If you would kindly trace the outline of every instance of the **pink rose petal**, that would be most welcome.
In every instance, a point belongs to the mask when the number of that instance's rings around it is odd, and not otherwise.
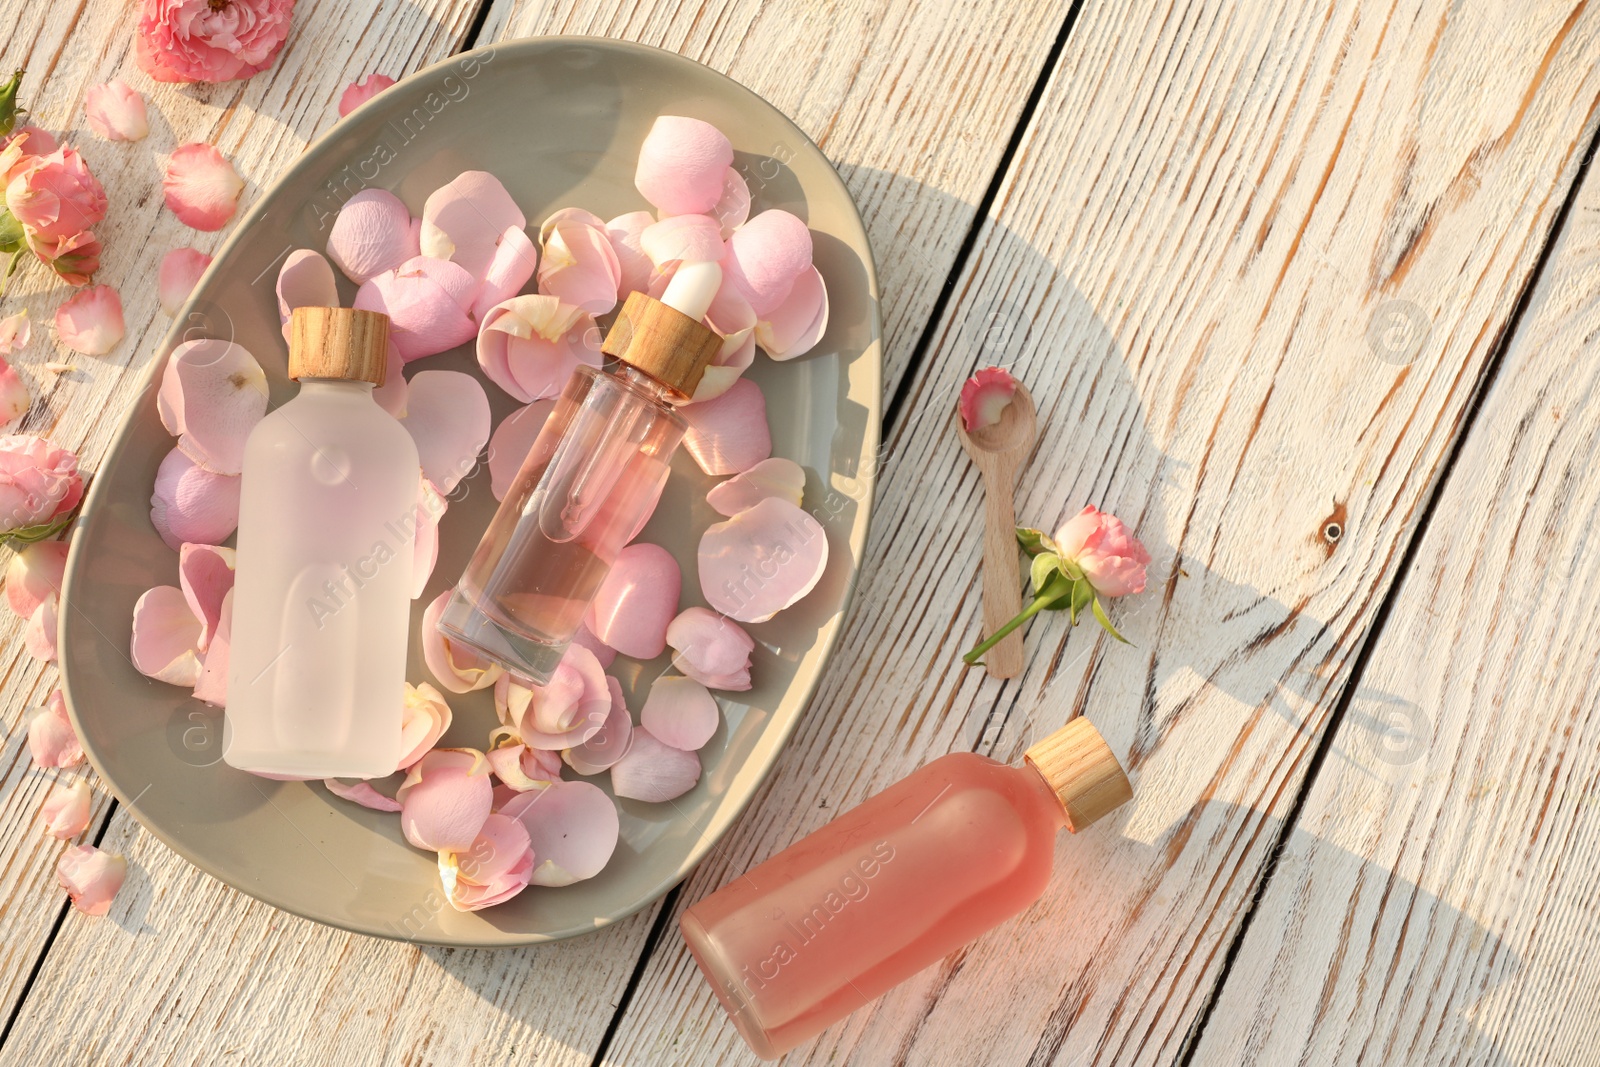
[[[603,642],[585,625],[581,623],[571,639],[571,643],[587,649],[595,656],[603,669],[609,669],[618,654],[616,649],[610,647]]]
[[[751,688],[751,654],[754,648],[754,640],[736,623],[704,607],[695,606],[684,610],[667,628],[667,642],[675,651],[672,662],[676,668],[709,688],[743,692]]]
[[[455,647],[438,629],[438,623],[454,589],[446,589],[433,600],[425,611],[422,623],[422,649],[425,662],[435,679],[447,690],[454,693],[466,693],[494,685],[503,672],[502,667],[478,656],[470,650]]]
[[[416,847],[436,851],[462,851],[470,847],[490,814],[493,791],[489,765],[483,754],[476,749],[434,749],[412,765],[396,796],[401,805],[401,827],[406,839]]]
[[[985,367],[978,370],[963,384],[958,401],[958,411],[966,429],[970,432],[996,425],[1006,407],[1010,405],[1015,395],[1017,382],[1007,369],[999,367]]]
[[[58,339],[69,348],[86,355],[98,356],[107,354],[124,338],[125,330],[122,303],[116,289],[104,284],[85,287],[65,302],[55,311],[54,322]]]
[[[223,601],[234,584],[236,555],[234,549],[204,544],[184,544],[180,549],[179,568],[180,586],[190,611],[201,623],[201,631],[195,647],[204,653],[221,619]]]
[[[442,887],[448,902],[458,911],[469,912],[500,904],[513,897],[528,885],[533,871],[534,857],[527,830],[519,821],[500,814],[491,814],[471,848],[463,852],[441,852],[438,859]]]
[[[634,185],[648,202],[667,215],[702,213],[714,210],[723,195],[727,170],[733,162],[733,150],[728,138],[712,124],[693,118],[664,115],[657,118],[641,145]]]
[[[322,255],[312,249],[300,248],[290,252],[280,268],[276,285],[276,291],[280,321],[284,327],[284,337],[289,338],[288,327],[292,311],[299,307],[338,307],[340,302],[333,269]]]
[[[368,781],[360,780],[349,783],[330,778],[323,780],[323,784],[333,795],[370,809],[392,813],[402,811],[401,803],[378,792]]]
[[[436,565],[439,550],[438,525],[448,507],[448,501],[425,476],[420,481],[413,549],[411,597],[415,599],[423,595],[428,581]]]
[[[561,757],[580,775],[594,775],[610,768],[625,755],[631,745],[633,725],[619,682],[608,675],[607,682],[611,697],[611,708],[601,729],[582,744],[564,751]]]
[[[648,290],[654,266],[641,247],[642,232],[657,221],[649,211],[635,211],[618,216],[604,225],[619,263],[621,273],[618,291],[619,301],[631,292]]]
[[[231,164],[211,145],[191,142],[175,149],[167,166],[163,182],[166,206],[186,225],[201,231],[219,231],[235,214],[245,183]]]
[[[772,444],[767,420],[765,399],[759,387],[752,381],[741,379],[733,384],[724,394],[708,401],[686,405],[679,410],[689,425],[684,440],[684,448],[706,473],[716,475],[734,474],[747,470],[771,455]]]
[[[5,589],[8,605],[14,613],[23,618],[31,616],[47,596],[60,594],[69,547],[67,541],[39,541],[22,547],[14,553],[5,573]]]
[[[47,796],[40,809],[46,832],[57,839],[65,840],[73,837],[84,831],[90,822],[92,794],[87,781],[82,778],[74,778],[66,788],[54,790]]]
[[[145,675],[170,684],[193,688],[199,679],[200,665],[198,648],[203,625],[190,609],[183,591],[176,586],[157,586],[140,596],[134,607],[132,629],[131,656],[134,667]]]
[[[623,548],[597,591],[583,622],[603,643],[623,654],[641,659],[652,659],[664,650],[666,629],[676,612],[681,588],[681,573],[676,560],[667,550],[655,544],[637,543]]]
[[[24,308],[0,320],[0,355],[8,356],[26,347],[31,339],[31,321],[27,309]]]
[[[504,674],[497,682],[495,688],[496,709],[502,723],[515,728],[521,741],[531,747],[556,751],[581,744],[601,729],[610,710],[611,700],[604,673],[594,655],[581,646],[569,646],[547,685],[531,686],[522,679]]]
[[[59,596],[52,593],[47,595],[41,603],[29,617],[24,636],[25,649],[31,657],[44,662],[55,662],[58,654],[57,640],[59,620]]]
[[[707,215],[692,214],[670,216],[644,230],[640,237],[640,247],[657,269],[671,262],[718,262],[724,254],[724,244],[717,220]]]
[[[408,769],[434,747],[453,722],[453,711],[441,693],[426,682],[413,686],[408,683],[405,688],[401,730],[401,749],[404,754],[398,764],[398,769]]]
[[[530,883],[543,886],[564,886],[593,877],[603,869],[613,853],[619,836],[620,824],[616,806],[603,790],[590,783],[559,781],[542,790],[523,793],[503,806],[502,814],[518,819],[528,831],[536,865]]]
[[[568,206],[557,209],[542,222],[539,231],[539,240],[541,244],[547,242],[558,225],[570,224],[599,229],[604,229],[606,225],[597,215],[583,208]]]
[[[705,369],[693,395],[692,403],[700,403],[724,395],[753,363],[756,347],[754,328],[746,328],[725,336],[721,348],[710,364]]]
[[[502,236],[508,228],[524,228],[526,218],[498,179],[485,171],[466,171],[428,197],[424,205],[420,235],[421,252],[425,256],[453,261],[474,278],[482,278],[487,274]]]
[[[167,545],[176,551],[186,542],[212,544],[220,543],[233,533],[238,524],[241,480],[238,476],[216,474],[199,466],[179,449],[175,447],[163,460],[157,471],[151,509],[152,523]]]
[[[721,197],[710,213],[720,224],[722,234],[725,238],[748,220],[751,204],[751,195],[748,184],[741,173],[735,168],[730,166],[725,173]]]
[[[158,296],[163,312],[170,317],[176,316],[193,291],[199,280],[212,261],[212,257],[191,247],[182,247],[171,250],[164,255],[158,271]]]
[[[97,135],[112,141],[139,141],[149,133],[147,110],[143,96],[119,80],[89,87],[85,99],[85,114],[90,127]]]
[[[621,278],[620,262],[605,227],[597,218],[593,222],[565,217],[548,220],[542,231],[545,235],[537,273],[539,291],[597,316],[607,313],[616,305]]]
[[[0,357],[0,429],[8,429],[28,411],[32,404],[32,396],[26,384],[17,373],[4,359]]]
[[[68,716],[63,695],[59,689],[51,693],[42,709],[32,715],[28,725],[28,745],[33,761],[41,768],[69,768],[84,761],[84,751]]]
[[[398,419],[403,418],[407,410],[408,384],[404,374],[405,361],[396,346],[391,342],[387,345],[385,376],[384,384],[374,387],[372,395],[375,402],[387,412]]]
[[[513,741],[490,748],[486,754],[494,773],[505,785],[517,792],[544,788],[560,779],[561,759],[555,751],[536,749]]]
[[[508,299],[490,310],[477,337],[477,360],[488,378],[522,403],[557,396],[579,364],[600,366],[600,354],[597,347],[591,348],[587,334],[594,324],[591,315],[550,295],[524,295]]]
[[[704,746],[715,733],[722,717],[715,699],[704,685],[693,678],[674,675],[658,677],[653,683],[640,714],[640,725],[663,744],[685,751],[695,751]]]
[[[352,304],[355,309],[378,311],[390,316],[390,338],[407,362],[442,352],[470,341],[477,332],[477,325],[470,314],[480,283],[457,264],[441,259],[419,256],[406,261],[400,267],[374,276],[360,286]]]
[[[127,868],[126,861],[122,856],[105,853],[92,845],[79,845],[67,850],[57,864],[58,883],[69,895],[74,908],[89,915],[104,915],[109,911],[112,900],[123,884]]]
[[[729,239],[723,265],[726,276],[759,316],[767,316],[783,302],[802,273],[812,266],[812,242],[809,230],[803,221],[787,211],[774,209],[761,212],[736,230]]]
[[[618,797],[657,803],[673,799],[686,793],[698,782],[701,772],[701,763],[696,753],[677,749],[663,743],[642,725],[634,730],[632,744],[628,752],[611,770],[613,792]]]
[[[497,501],[503,500],[512,488],[517,474],[554,408],[554,400],[539,400],[518,409],[501,421],[488,442],[488,466],[490,474],[492,494]]]
[[[341,95],[337,106],[339,117],[344,117],[386,89],[395,84],[395,79],[380,73],[371,73],[347,86]]]
[[[443,370],[424,370],[414,375],[409,383],[406,415],[402,422],[417,445],[424,476],[442,493],[447,494],[476,466],[477,458],[489,437],[490,411],[486,394],[478,379],[462,372]]]
[[[249,351],[232,342],[199,338],[178,345],[169,356],[157,398],[158,413],[169,432],[179,437],[178,447],[200,466],[217,474],[236,475],[241,472],[245,440],[266,412],[268,389],[264,372]]]
[[[326,248],[328,257],[346,276],[359,285],[418,256],[420,251],[409,211],[401,200],[388,190],[369,188],[356,193],[341,206],[330,230]]]
[[[761,461],[745,471],[714,486],[706,495],[707,502],[719,514],[730,517],[769,497],[778,497],[798,506],[802,503],[805,480],[804,469],[788,458],[773,457]]]
[[[223,597],[218,620],[202,658],[200,675],[193,690],[195,698],[215,707],[225,707],[231,644],[231,621],[233,598],[231,588]]]
[[[538,252],[531,240],[520,227],[510,227],[502,234],[472,309],[472,317],[481,324],[494,306],[518,294],[534,274],[538,263]]]
[[[808,352],[820,341],[827,328],[829,309],[827,294],[822,277],[815,267],[810,267],[798,277],[784,301],[756,326],[755,338],[770,357],[779,361],[795,358]]]
[[[828,550],[826,533],[814,517],[785,500],[771,496],[721,523],[710,526],[701,538],[698,559],[702,591],[710,607],[740,622],[763,622],[803,597],[815,587],[827,566]]]

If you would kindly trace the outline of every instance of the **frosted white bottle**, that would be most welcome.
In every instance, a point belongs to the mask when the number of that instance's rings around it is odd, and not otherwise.
[[[247,441],[243,464],[226,715],[225,762],[247,771],[294,777],[375,777],[393,772],[399,760],[412,575],[413,539],[420,478],[418,453],[408,431],[372,399],[372,390],[385,376],[388,318],[375,312],[330,308],[300,308],[291,319],[289,374],[300,382],[300,394],[263,418]]]

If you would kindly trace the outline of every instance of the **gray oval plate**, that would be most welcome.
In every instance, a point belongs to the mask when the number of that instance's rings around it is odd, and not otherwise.
[[[437,64],[381,94],[316,142],[244,216],[179,317],[95,480],[76,530],[65,586],[60,665],[72,717],[95,767],[144,826],[201,869],[269,904],[320,922],[370,935],[460,946],[511,946],[569,937],[604,926],[647,905],[684,877],[725,832],[766,776],[814,690],[839,631],[866,537],[880,424],[881,356],[877,286],[864,229],[847,191],[827,160],[796,126],[752,92],[706,68],[666,51],[592,38],[542,38],[491,46]],[[606,218],[646,206],[631,185],[637,147],[661,112],[700,116],[728,133],[759,209],[781,206],[808,220],[832,302],[827,336],[808,357],[782,364],[760,356],[749,374],[766,392],[776,454],[796,459],[809,473],[805,504],[826,527],[831,555],[824,579],[808,597],[770,622],[749,628],[757,642],[751,692],[721,695],[725,722],[701,754],[705,773],[690,794],[660,805],[623,800],[621,841],[609,866],[595,879],[560,889],[532,887],[505,905],[464,915],[443,903],[434,856],[404,842],[395,817],[338,800],[318,784],[271,782],[238,772],[221,763],[221,715],[182,690],[141,676],[128,661],[131,612],[138,595],[155,584],[177,584],[176,559],[149,524],[149,498],[157,465],[173,443],[158,420],[153,397],[166,352],[188,336],[229,336],[253,352],[269,374],[275,405],[292,394],[273,293],[278,262],[292,247],[322,248],[338,205],[363,187],[390,188],[418,214],[427,194],[465,169],[486,169],[504,181],[534,227],[557,206],[580,205]],[[428,590],[413,608],[410,680],[429,681],[417,637],[423,607],[457,578],[495,506],[482,468],[455,491],[442,523],[440,558]],[[683,567],[686,603],[701,603],[694,561],[699,532],[718,518],[703,501],[710,480],[681,454],[662,502],[643,536],[673,550]],[[444,743],[482,747],[495,717],[488,692],[450,698],[456,719]],[[619,658],[615,667],[635,712],[664,658],[643,664]],[[470,346],[412,365],[478,372]],[[496,423],[517,405],[500,390],[488,386]],[[354,289],[341,278],[346,305]]]

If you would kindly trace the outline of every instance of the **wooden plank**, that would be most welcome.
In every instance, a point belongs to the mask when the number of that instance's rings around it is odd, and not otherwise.
[[[1218,976],[1221,955],[1262,877],[1276,826],[1303,784],[1309,761],[1457,432],[1492,347],[1525,285],[1595,125],[1600,10],[1583,3],[1418,0],[1384,4],[1144,0],[1086,7],[1052,78],[891,442],[865,574],[842,649],[767,792],[686,885],[688,903],[934,756],[974,746],[1014,760],[1031,737],[1086,711],[1128,761],[1137,785],[1132,806],[1059,849],[1055,886],[1040,904],[791,1055],[789,1063],[1173,1063]],[[954,392],[980,358],[1012,363],[1039,400],[1043,438],[1020,492],[1019,515],[1047,528],[1092,501],[1132,521],[1155,553],[1150,592],[1113,610],[1133,649],[1051,615],[1030,626],[1025,674],[1005,684],[961,668],[957,656],[978,638],[979,482],[949,430]],[[606,1057],[617,1064],[750,1060],[676,938],[653,955]],[[1270,1006],[1279,988],[1259,981],[1237,990]]]
[[[1600,413],[1600,176],[1591,170],[1490,392],[1481,407],[1296,826],[1245,937],[1199,1048],[1198,1063],[1574,1064],[1594,1062],[1600,1023],[1591,1010],[1600,943],[1596,896],[1600,817],[1593,798],[1600,778],[1600,644],[1591,621],[1600,592],[1600,546],[1593,535],[1600,494],[1592,463]],[[1281,994],[1263,1003],[1265,987]]]

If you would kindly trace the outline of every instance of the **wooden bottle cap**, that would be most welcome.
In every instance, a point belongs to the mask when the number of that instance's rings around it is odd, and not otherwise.
[[[1078,717],[1029,748],[1024,758],[1047,780],[1066,810],[1069,831],[1076,833],[1133,798],[1131,784],[1118,761],[1100,734],[1086,718]]]
[[[721,348],[723,338],[703,324],[642,292],[631,292],[602,343],[602,351],[631,365],[685,398],[692,396],[705,369]]]
[[[386,377],[389,317],[379,312],[343,308],[301,307],[293,310],[290,325],[288,373],[291,379],[322,378],[365,381],[381,387]]]

